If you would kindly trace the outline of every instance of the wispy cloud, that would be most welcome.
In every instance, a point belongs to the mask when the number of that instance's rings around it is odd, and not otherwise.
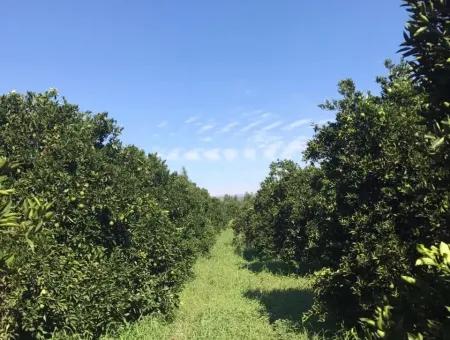
[[[256,127],[260,125],[265,121],[263,120],[259,120],[255,121],[247,125],[240,130],[240,132],[247,132]]]
[[[216,126],[213,124],[208,123],[203,125],[198,130],[197,132],[199,133],[203,133],[211,130]]]
[[[288,143],[284,149],[281,154],[281,157],[286,159],[299,158],[300,158],[302,153],[305,149],[307,145],[307,138],[305,137],[301,137],[295,139]]]
[[[167,126],[168,124],[169,123],[165,120],[163,121],[162,121],[158,124],[157,125],[158,128],[163,128]]]
[[[225,133],[230,131],[234,128],[240,125],[239,124],[236,120],[235,122],[232,122],[224,126],[220,131],[220,132]]]
[[[224,149],[223,152],[224,158],[229,161],[231,161],[237,158],[238,154],[237,150],[232,148],[226,148],[228,149]]]
[[[275,122],[270,124],[262,128],[261,131],[269,131],[274,129],[278,127],[283,124],[283,121],[277,121]]]
[[[183,156],[184,156],[184,159],[191,161],[201,160],[199,159],[201,159],[199,150],[197,149],[192,149],[187,151],[186,151]]]
[[[186,124],[191,124],[197,121],[198,121],[199,117],[197,116],[192,116],[187,119],[185,121]]]
[[[292,130],[298,127],[304,126],[310,124],[312,124],[312,120],[310,119],[300,119],[295,121],[294,121],[284,127],[283,130]]]
[[[211,142],[212,141],[212,137],[208,136],[206,137],[204,137],[200,138],[200,141],[207,143]]]
[[[181,155],[181,149],[177,148],[170,150],[167,154],[165,158],[168,160],[172,160],[175,161],[179,160]]]
[[[276,142],[280,142],[282,141],[282,137],[278,135],[270,133],[266,132],[268,131],[258,130],[260,131],[255,131],[247,137],[247,141],[261,148],[263,148],[270,144],[272,144]]]
[[[243,151],[243,155],[245,159],[250,160],[254,160],[256,157],[256,150],[253,148],[245,148]]]
[[[208,160],[214,161],[222,159],[221,158],[220,149],[216,148],[212,149],[209,149],[204,151],[203,154],[204,158]]]
[[[264,155],[267,159],[272,160],[276,157],[277,153],[280,148],[282,144],[282,142],[275,142],[265,147],[264,151],[263,152]]]

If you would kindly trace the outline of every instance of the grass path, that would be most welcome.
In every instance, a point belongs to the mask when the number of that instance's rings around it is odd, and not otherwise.
[[[120,339],[166,339],[170,340],[199,339],[259,339],[313,339],[304,331],[295,329],[295,325],[303,311],[311,305],[310,283],[307,279],[273,273],[273,268],[262,263],[247,261],[235,253],[232,243],[232,230],[226,230],[219,237],[209,256],[198,260],[194,268],[195,278],[187,284],[181,295],[181,305],[172,324],[153,318],[145,318],[125,329],[121,334]]]

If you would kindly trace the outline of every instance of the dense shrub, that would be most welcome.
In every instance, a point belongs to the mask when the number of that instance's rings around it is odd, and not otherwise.
[[[351,79],[339,83],[341,99],[327,102],[321,107],[336,112],[336,121],[317,129],[305,152],[305,160],[315,166],[319,176],[312,180],[289,174],[306,172],[308,168],[293,170],[290,162],[281,162],[271,166],[271,172],[253,201],[240,216],[240,225],[235,228],[248,245],[261,248],[260,253],[283,257],[286,245],[296,262],[317,263],[323,268],[316,274],[315,290],[316,298],[312,313],[322,317],[329,315],[349,326],[356,325],[360,316],[370,316],[377,305],[376,321],[367,318],[369,324],[376,324],[378,333],[366,333],[379,337],[399,338],[428,336],[441,339],[447,332],[448,283],[446,245],[450,240],[450,191],[449,144],[450,110],[449,71],[450,45],[449,35],[450,9],[448,1],[436,0],[404,0],[405,5],[411,14],[402,50],[409,61],[396,66],[388,62],[389,76],[377,79],[382,89],[379,95],[357,91]],[[441,243],[440,249],[420,247],[427,269],[415,266],[416,244],[432,245]],[[408,276],[415,284],[415,291],[405,286]],[[288,241],[293,234],[297,236],[292,243]],[[299,220],[297,216],[305,216],[305,220]]]
[[[187,177],[170,172],[164,162],[155,155],[148,155],[134,146],[123,146],[118,138],[120,131],[115,122],[104,113],[94,114],[82,112],[75,106],[58,97],[54,90],[42,94],[30,93],[23,95],[13,93],[0,97],[0,154],[17,163],[18,167],[8,174],[9,182],[15,191],[14,201],[22,201],[24,197],[35,195],[48,202],[52,202],[53,220],[40,234],[34,242],[34,250],[29,247],[16,247],[8,233],[0,234],[0,247],[14,254],[16,270],[10,270],[6,276],[0,308],[0,314],[9,316],[2,319],[1,332],[3,336],[46,336],[55,332],[80,333],[89,337],[97,337],[107,329],[114,329],[125,320],[133,320],[143,314],[158,313],[169,315],[178,301],[177,294],[190,272],[191,265],[198,254],[207,251],[219,225],[224,223],[214,210],[220,208],[205,190],[199,189]]]
[[[419,243],[429,244],[450,238],[448,224],[442,224],[442,197],[434,191],[433,157],[428,151],[428,143],[423,137],[426,132],[420,113],[426,103],[426,97],[420,89],[415,88],[409,77],[410,70],[407,65],[394,66],[388,63],[389,76],[377,79],[381,87],[381,95],[365,94],[356,90],[352,80],[342,81],[339,86],[342,99],[328,102],[321,107],[336,112],[336,121],[325,126],[318,128],[305,153],[305,159],[318,167],[300,169],[290,162],[282,162],[272,165],[270,175],[263,183],[252,204],[240,219],[248,224],[237,228],[249,245],[258,248],[261,253],[286,258],[285,254],[292,255],[289,259],[301,264],[324,268],[318,273],[315,285],[316,299],[314,310],[317,315],[324,316],[329,314],[348,325],[356,325],[361,315],[369,315],[376,305],[381,304],[385,295],[396,295],[401,281],[400,273],[407,275],[414,273],[415,246]],[[306,175],[312,168],[316,174],[311,178]]]
[[[450,5],[449,1],[433,0],[427,1],[405,0],[404,5],[411,14],[404,36],[405,41],[401,50],[408,59],[411,66],[415,85],[426,95],[425,104],[420,112],[426,129],[425,137],[429,142],[427,151],[430,156],[430,173],[423,179],[429,183],[431,195],[441,201],[433,216],[433,228],[449,229],[450,221],[450,108]],[[449,315],[450,295],[449,253],[448,246],[448,232],[441,238],[446,242],[440,242],[439,248],[435,246],[428,248],[422,245],[417,247],[422,257],[415,263],[422,268],[416,271],[414,277],[402,276],[404,283],[399,283],[398,294],[387,294],[385,305],[376,309],[375,320],[365,319],[366,323],[376,330],[367,334],[373,338],[417,339],[428,338],[448,338],[450,333]],[[440,239],[437,238],[426,244],[437,244]]]
[[[319,245],[319,239],[317,223],[321,216],[319,191],[324,190],[323,176],[319,168],[311,167],[303,168],[291,161],[279,161],[271,164],[269,174],[254,197],[246,203],[239,214],[234,226],[235,231],[243,240],[246,247],[251,249],[262,257],[277,257],[294,266],[308,265],[310,269],[320,263],[313,264],[318,258],[319,252],[323,261],[329,260]]]
[[[450,334],[450,250],[448,244],[442,242],[437,246],[427,248],[420,244],[417,249],[421,256],[416,262],[416,266],[420,267],[415,277],[401,276],[404,282],[400,287],[400,293],[394,297],[390,297],[390,303],[395,304],[376,308],[374,316],[370,318],[363,318],[362,320],[366,326],[365,338],[374,339],[448,339]]]
[[[336,122],[319,130],[309,145],[305,155],[309,159],[320,164],[325,175],[333,184],[336,197],[336,207],[332,213],[345,235],[339,265],[326,275],[320,276],[316,286],[318,307],[323,311],[332,311],[341,318],[352,324],[356,322],[358,316],[372,309],[389,290],[390,286],[399,280],[398,273],[409,273],[412,269],[416,243],[428,243],[448,238],[448,227],[436,223],[440,213],[440,197],[435,194],[428,180],[432,174],[432,167],[423,137],[424,129],[419,125],[423,96],[415,90],[408,78],[408,69],[404,67],[393,67],[390,79],[380,79],[382,90],[381,96],[365,95],[355,90],[351,81],[340,84],[343,99],[326,105],[330,109],[337,110]]]

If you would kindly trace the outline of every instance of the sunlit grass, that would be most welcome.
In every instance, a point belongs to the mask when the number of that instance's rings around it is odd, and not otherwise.
[[[146,318],[124,329],[120,334],[120,339],[170,339],[174,340],[189,339],[311,339],[319,337],[308,335],[306,331],[297,327],[302,313],[310,307],[312,301],[309,279],[291,276],[277,275],[262,267],[256,269],[247,261],[235,253],[232,243],[232,230],[227,230],[219,236],[217,243],[213,248],[210,256],[200,259],[195,266],[195,279],[187,284],[181,295],[181,305],[172,324],[155,318]]]

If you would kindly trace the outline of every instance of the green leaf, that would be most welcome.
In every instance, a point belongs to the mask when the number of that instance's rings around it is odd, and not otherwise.
[[[431,266],[432,266],[436,264],[434,260],[430,258],[426,257],[422,257],[416,261],[416,266],[426,265]]]
[[[423,21],[427,23],[429,23],[429,19],[424,15],[421,13],[419,15],[422,20]]]
[[[32,251],[33,253],[35,249],[35,245],[33,241],[27,237],[26,236],[26,241],[27,243],[30,247]]]
[[[415,285],[416,283],[416,279],[412,277],[403,275],[401,277],[403,281],[407,282],[408,284]]]
[[[376,326],[376,324],[374,320],[366,318],[360,318],[360,321],[374,327]]]
[[[15,257],[16,256],[13,255],[9,256],[7,260],[5,262],[8,268],[11,268],[12,264],[14,263]]]
[[[445,242],[440,242],[439,251],[440,249],[440,254],[445,257],[450,256],[450,249],[448,245],[449,244],[443,243]]]
[[[421,27],[417,30],[416,31],[413,36],[416,37],[420,36],[420,35],[426,31],[428,27],[426,26],[422,27]]]
[[[432,143],[431,147],[432,149],[436,149],[437,148],[444,143],[445,139],[445,137],[442,137],[437,139]]]

